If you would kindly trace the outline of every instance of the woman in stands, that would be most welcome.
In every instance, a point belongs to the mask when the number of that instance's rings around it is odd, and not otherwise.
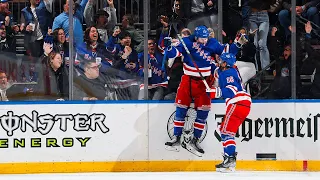
[[[39,81],[40,86],[43,86],[38,89],[42,91],[43,91],[45,99],[67,100],[68,98],[69,92],[68,71],[65,67],[62,66],[62,58],[60,54],[60,53],[54,51],[48,52],[50,51],[50,47],[45,44],[44,52],[49,55],[46,55],[42,56],[42,62],[43,76],[40,75],[39,78],[44,78]]]
[[[112,56],[110,52],[106,50],[106,46],[105,43],[100,40],[98,32],[96,27],[92,26],[88,27],[85,31],[84,39],[84,43],[79,45],[77,48],[77,52],[76,61],[80,62],[82,61],[91,60],[89,61],[96,60],[97,65],[101,65],[100,72],[104,73],[111,65],[112,60]]]
[[[68,57],[69,57],[69,45],[67,41],[66,42],[66,38],[64,30],[61,28],[57,28],[59,29],[54,30],[52,34],[53,36],[53,49],[55,52],[59,52],[61,56],[63,61],[63,65],[66,64],[67,64],[68,66],[69,62],[66,62]]]

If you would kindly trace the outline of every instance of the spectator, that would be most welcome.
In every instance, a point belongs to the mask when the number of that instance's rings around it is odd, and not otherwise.
[[[308,54],[309,58],[303,63],[308,63],[310,60],[314,69],[314,76],[311,87],[310,92],[312,96],[312,98],[319,99],[320,97],[320,54],[319,48],[317,49],[312,47],[315,45],[319,45],[320,44],[319,40],[318,40],[311,38],[311,35],[312,27],[310,22],[309,22],[305,25],[306,39],[305,48]]]
[[[144,76],[148,76],[148,85],[146,85],[142,84],[140,87],[139,100],[143,100],[145,99],[144,94],[144,88],[148,86],[148,95],[149,95],[148,99],[151,100],[162,100],[164,96],[165,91],[167,87],[168,83],[165,71],[165,67],[163,64],[163,54],[156,49],[157,47],[155,42],[153,39],[149,39],[148,42],[148,72],[144,74],[144,54],[143,52],[139,54],[139,62],[140,68],[138,74],[143,78]]]
[[[65,58],[63,57],[69,57],[69,45],[66,41],[66,38],[64,30],[62,28],[58,28],[54,30],[52,34],[53,38],[53,51],[58,52],[59,52],[63,59]]]
[[[297,1],[296,11],[299,18],[299,16],[301,16],[319,25],[320,21],[319,20],[319,11],[316,6],[320,1],[320,0],[308,0],[304,1],[303,2],[308,2],[303,4],[302,1]],[[291,24],[291,13],[290,13],[292,9],[291,2],[291,0],[285,0],[283,3],[283,5],[284,9],[280,11],[279,16],[279,21],[281,25],[284,29],[287,40],[289,40],[289,39],[291,32],[289,28],[289,27]]]
[[[269,38],[268,44],[268,48],[270,52],[270,56],[272,60],[277,60],[281,55],[281,50],[283,47],[282,43],[280,39],[277,35],[278,29],[277,27],[272,27],[271,32]]]
[[[10,29],[11,28],[7,26],[7,27],[2,23],[0,21],[0,51],[1,53],[8,52],[14,54],[16,53],[16,49],[15,40],[14,34],[8,35],[6,29]]]
[[[112,53],[108,51],[107,52],[105,43],[104,43],[99,39],[99,35],[97,29],[93,26],[87,28],[85,32],[84,39],[85,42],[77,46],[77,60],[81,61],[94,60],[96,61],[98,65],[102,65],[102,68],[105,72],[107,68],[111,66],[110,62],[108,61],[113,59],[111,54]]]
[[[42,62],[43,75],[40,75],[41,78],[39,84],[43,86],[38,88],[43,94],[45,99],[53,99],[58,100],[62,99],[67,100],[69,95],[69,89],[68,72],[65,67],[62,66],[62,59],[60,53],[59,53],[52,51],[47,55],[49,56],[43,56],[42,60],[41,64]],[[49,51],[46,43],[45,45],[45,51],[47,54],[50,50]]]
[[[144,47],[144,38],[134,27],[134,19],[133,15],[129,14],[127,14],[123,16],[122,21],[122,31],[126,31],[130,33],[130,36],[132,40],[132,44],[135,49],[138,53],[142,52]]]
[[[52,34],[53,38],[53,51],[58,52],[59,52],[62,58],[63,62],[63,66],[69,66],[69,45],[67,41],[66,42],[66,38],[64,30],[62,28],[58,28],[54,30]]]
[[[249,35],[249,42],[248,42],[242,46],[237,55],[237,60],[236,65],[238,69],[242,79],[242,83],[245,83],[256,74],[257,69],[256,71],[254,56],[255,58],[256,49],[253,43],[252,36],[253,35]],[[245,28],[243,28],[239,30],[240,35],[241,34],[249,34]]]
[[[139,68],[138,63],[138,53],[132,48],[131,39],[130,33],[126,31],[122,31],[119,29],[117,29],[110,38],[107,44],[107,49],[112,50],[113,56],[114,54],[114,59],[112,63],[112,66],[120,71],[117,72],[117,76],[124,80],[126,85],[122,86],[128,88],[122,90],[124,91],[118,92],[122,95],[120,96],[127,99],[136,100],[138,99],[139,89],[137,85],[139,85],[139,81],[137,81],[137,72]],[[120,39],[120,43],[119,44],[115,43]],[[133,82],[135,83],[130,83]]]
[[[187,20],[184,17],[182,11],[180,7],[180,0],[175,0],[172,8],[173,9],[173,13],[163,14],[158,17],[158,22],[161,23],[161,27],[157,29],[156,34],[156,41],[158,42],[160,38],[160,34],[163,34],[162,30],[163,31],[168,31],[169,36],[172,37],[176,37],[177,35],[177,33],[173,27],[170,27],[171,24],[169,23],[175,23],[179,32],[186,27]],[[170,33],[169,31],[170,29]]]
[[[196,27],[200,25],[204,25],[208,27],[212,27],[213,29],[214,24],[217,24],[217,16],[214,15],[217,13],[217,0],[185,0],[187,1],[182,1],[181,6],[182,11],[183,9],[183,14],[185,18],[189,19],[189,23],[188,23],[187,27],[193,31]]]
[[[34,85],[22,84],[18,84],[12,81],[8,82],[8,77],[5,71],[0,70],[0,101],[12,101],[23,100],[27,99],[30,100],[27,96],[28,94],[32,92],[32,87],[34,87]]]
[[[136,49],[132,49],[130,32],[124,31],[116,30],[110,38],[107,44],[108,49],[113,50],[112,52],[114,55],[113,67],[120,70],[125,72],[129,74],[129,78],[131,78],[136,75],[138,68],[138,53],[134,50]],[[120,40],[120,44],[117,44],[117,36]]]
[[[25,34],[24,38],[25,46],[26,50],[30,53],[31,56],[36,57],[40,57],[43,53],[42,49],[44,40],[44,37],[51,28],[52,22],[51,16],[52,10],[52,6],[53,0],[29,0],[30,2],[30,6],[25,7],[21,12],[22,13],[21,20],[21,29],[24,33]]]
[[[81,62],[81,67],[84,71],[84,73],[77,72],[76,75],[77,75],[74,82],[75,89],[74,92],[75,99],[84,100],[116,100],[118,99],[115,91],[111,86],[113,80],[112,80],[111,76],[105,76],[100,73],[99,72],[100,65],[95,62],[97,61],[87,60],[89,61],[85,61]]]
[[[9,24],[10,19],[9,15],[12,13],[9,11],[9,5],[8,0],[0,0],[0,23],[1,21],[6,22],[3,24]]]
[[[83,20],[83,15],[84,9],[88,1],[89,0],[81,0],[81,4],[73,3],[73,22],[74,22],[73,26],[74,30],[73,28],[74,43],[77,44],[75,45],[83,43],[83,32],[82,25],[84,21]],[[69,0],[66,0],[65,4],[64,5],[64,12],[63,12],[54,19],[53,25],[52,29],[54,30],[58,28],[62,28],[63,29],[65,33],[67,38],[69,38]]]
[[[87,26],[96,26],[98,30],[100,38],[103,42],[107,43],[109,34],[112,33],[115,26],[117,22],[116,9],[115,9],[113,0],[107,0],[108,4],[108,6],[101,10],[98,10],[96,14],[94,16],[94,11],[93,6],[94,2],[93,0],[89,0],[89,1],[86,6],[84,12],[84,16]]]
[[[0,71],[0,92],[1,96],[0,97],[0,101],[9,101],[7,95],[7,90],[9,86],[7,76],[5,72],[4,71]]]
[[[251,9],[249,5],[249,0],[242,0],[242,7],[241,11],[242,15],[242,19],[243,27],[247,29],[251,28],[249,26],[249,16],[251,12]]]
[[[269,21],[268,10],[273,2],[273,0],[269,0],[265,1],[261,0],[250,0],[248,4],[251,8],[251,12],[249,16],[249,22],[250,30],[255,31],[256,29],[256,33],[254,39],[254,43],[256,47],[259,54],[256,54],[256,62],[258,62],[258,58],[257,55],[259,55],[259,59],[261,63],[261,69],[263,69],[267,66],[269,65],[270,61],[269,52],[267,46],[267,40],[269,29]]]
[[[25,74],[26,82],[37,82],[39,77],[39,72],[37,72],[36,67],[34,63],[28,63],[29,65],[28,71]]]
[[[246,18],[247,15],[247,19],[249,14],[245,14],[250,12],[250,11],[243,14],[240,13],[240,9],[239,5],[238,0],[223,0],[222,3],[222,7],[223,15],[222,13],[223,22],[222,26],[225,33],[224,32],[223,38],[224,42],[229,42],[229,43],[233,41],[237,32],[238,32],[240,28],[245,27],[246,27],[244,23],[247,23],[241,18]],[[243,6],[246,10],[250,9],[246,1],[250,1],[248,0],[242,0],[240,1],[244,3]]]
[[[19,32],[20,24],[19,26],[17,25],[13,25],[12,20],[13,19],[12,14],[9,9],[9,0],[0,0],[0,22],[3,21],[6,27],[10,27],[12,28],[6,30],[11,33],[11,29],[12,30],[16,33]]]
[[[285,49],[283,53],[283,58],[281,58],[277,61],[276,66],[276,70],[273,71],[275,77],[273,83],[272,81],[270,92],[268,96],[269,99],[281,99],[290,98],[291,96],[291,50],[291,46],[290,44],[285,46]]]

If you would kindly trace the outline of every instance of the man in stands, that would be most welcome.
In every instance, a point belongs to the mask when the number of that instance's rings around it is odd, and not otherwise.
[[[73,29],[74,43],[77,44],[81,44],[83,41],[84,32],[83,31],[82,25],[84,21],[83,20],[83,15],[84,9],[88,1],[89,0],[81,0],[81,3],[76,5],[74,2],[72,7],[73,11],[73,21],[74,19]],[[52,29],[54,30],[58,28],[63,28],[67,38],[69,37],[69,7],[69,0],[66,0],[66,1],[64,5],[64,12],[63,12],[58,16],[54,19],[53,25]]]
[[[0,101],[8,101],[8,99],[6,93],[8,86],[8,81],[7,76],[5,72],[0,70]]]
[[[4,26],[3,22],[0,22],[0,51],[1,53],[5,52],[9,52],[13,54],[11,55],[15,54],[15,47],[16,49],[15,44],[15,43],[14,39],[15,41],[14,35],[8,36],[7,33],[6,29],[7,29],[5,25]]]
[[[46,35],[49,29],[51,29],[52,21],[51,17],[52,9],[52,4],[53,0],[30,0],[30,6],[28,6],[21,10],[21,28],[20,26],[21,31],[25,34],[24,38],[25,46],[26,50],[30,53],[31,56],[36,57],[40,57],[43,53],[42,49],[43,49],[44,36]]]
[[[90,60],[92,61],[82,61],[81,63],[84,73],[82,73],[78,72],[74,82],[74,87],[75,85],[74,91],[73,91],[75,99],[86,100],[117,100],[115,91],[110,88],[109,86],[111,81],[111,77],[100,74],[99,69],[100,65],[97,64],[95,60]]]
[[[89,1],[86,6],[84,12],[84,16],[86,23],[87,27],[95,25],[98,31],[100,38],[103,42],[107,43],[108,39],[108,34],[112,33],[117,22],[116,10],[114,6],[114,1],[112,0],[107,0],[108,6],[100,10],[99,9],[95,15],[94,12],[94,0],[89,0]]]
[[[134,28],[134,19],[133,15],[129,14],[127,14],[123,16],[122,21],[122,31],[126,31],[129,32],[132,39],[132,43],[135,48],[135,49],[138,53],[142,52],[144,47],[144,43],[143,41],[144,37]]]

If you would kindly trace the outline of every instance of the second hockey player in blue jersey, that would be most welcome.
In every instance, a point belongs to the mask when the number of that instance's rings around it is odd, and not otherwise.
[[[237,131],[239,127],[249,114],[251,107],[251,98],[250,94],[246,93],[242,86],[241,77],[237,69],[234,65],[236,61],[236,57],[232,54],[228,53],[225,53],[220,56],[221,61],[220,63],[220,67],[215,70],[215,76],[218,80],[219,87],[213,88],[213,92],[211,94],[211,98],[218,98],[223,97],[226,102],[226,113],[220,127],[220,131],[221,135],[224,152],[224,159],[222,163],[216,165],[216,170],[225,172],[230,170],[233,171],[235,170],[236,162],[236,147],[235,136]]]

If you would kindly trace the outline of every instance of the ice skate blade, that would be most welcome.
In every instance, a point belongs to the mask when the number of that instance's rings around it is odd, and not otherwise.
[[[199,157],[202,157],[203,155],[203,154],[199,152],[192,148],[188,147],[184,144],[182,144],[182,147],[193,154]]]
[[[180,147],[178,146],[169,146],[165,145],[165,149],[169,151],[179,152],[180,151]]]
[[[216,172],[227,173],[231,173],[235,172],[235,167],[230,167],[228,168],[216,168]]]

